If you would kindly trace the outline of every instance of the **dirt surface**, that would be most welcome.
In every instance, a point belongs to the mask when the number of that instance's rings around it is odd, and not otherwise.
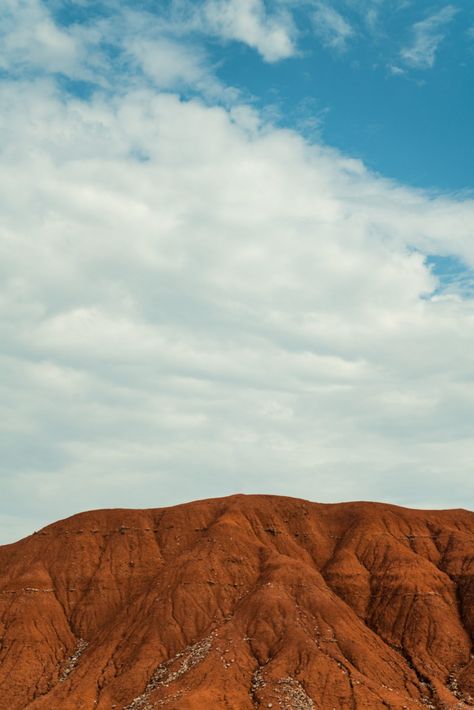
[[[323,505],[280,496],[236,496],[153,510],[108,510],[83,513],[59,522],[15,544],[0,547],[0,710],[151,710],[163,707],[172,710],[272,708],[290,710],[406,710],[474,708],[474,513],[462,510],[431,512],[370,503]]]

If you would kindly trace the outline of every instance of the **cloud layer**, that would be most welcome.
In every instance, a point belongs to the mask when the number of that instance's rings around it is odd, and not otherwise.
[[[1,83],[0,239],[2,376],[1,386],[3,522],[6,540],[42,522],[86,508],[108,506],[158,506],[182,500],[241,491],[282,493],[326,501],[357,498],[384,499],[413,505],[444,506],[474,504],[474,492],[470,469],[473,456],[473,302],[461,291],[443,292],[425,257],[451,254],[474,268],[473,203],[405,188],[368,172],[364,165],[324,146],[307,143],[295,132],[275,128],[237,97],[215,106],[198,98],[184,100],[176,91],[184,75],[199,83],[204,62],[179,45],[164,44],[146,53],[132,34],[127,40],[135,67],[116,91],[104,79],[88,99],[65,93],[54,77],[23,77]],[[158,91],[146,78],[155,74],[166,91]],[[88,62],[74,59],[77,71]]]

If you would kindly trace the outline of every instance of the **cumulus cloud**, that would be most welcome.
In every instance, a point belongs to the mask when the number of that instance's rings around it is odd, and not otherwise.
[[[331,6],[321,2],[317,2],[313,17],[313,21],[316,33],[322,40],[324,44],[338,50],[345,50],[348,39],[354,34],[354,30],[346,19]]]
[[[356,498],[384,499],[415,505],[473,505],[472,473],[474,307],[468,294],[443,290],[426,255],[453,255],[474,268],[473,201],[426,194],[371,174],[362,164],[322,145],[310,144],[294,131],[277,129],[247,105],[219,106],[178,97],[172,84],[196,69],[192,61],[178,72],[164,66],[174,50],[163,44],[164,58],[158,79],[168,91],[159,91],[138,72],[116,91],[97,89],[87,100],[64,94],[53,78],[4,80],[0,86],[0,268],[1,414],[2,436],[0,527],[14,535],[80,509],[107,506],[159,506],[188,499],[236,492],[273,492],[329,501]]]
[[[443,40],[445,36],[445,28],[453,19],[458,10],[452,5],[448,5],[436,13],[421,21],[415,23],[412,29],[413,36],[413,40],[411,44],[401,50],[400,56],[406,63],[414,67],[422,69],[431,69],[434,65],[437,51],[440,44]]]

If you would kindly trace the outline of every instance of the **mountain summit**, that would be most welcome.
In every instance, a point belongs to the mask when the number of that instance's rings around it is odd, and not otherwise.
[[[0,547],[0,710],[67,710],[247,710],[268,708],[290,710],[448,710],[474,707],[474,513],[463,510],[421,511],[374,503],[317,504],[285,497],[240,495],[159,509],[92,511],[56,523],[17,543]]]

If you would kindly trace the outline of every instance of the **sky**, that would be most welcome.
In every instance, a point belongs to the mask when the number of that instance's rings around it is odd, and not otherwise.
[[[290,495],[323,502],[374,500],[421,508],[474,508],[474,131],[474,6],[466,0],[449,3],[402,0],[273,0],[133,0],[3,0],[0,9],[0,493],[0,543],[9,543],[55,520],[89,508],[156,507],[239,492]]]

